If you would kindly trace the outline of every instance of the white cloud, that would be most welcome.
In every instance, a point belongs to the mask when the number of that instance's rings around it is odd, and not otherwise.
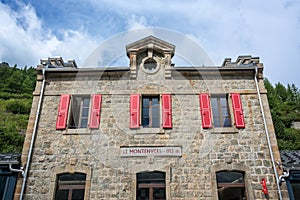
[[[23,4],[21,10],[14,11],[9,7],[4,4],[0,3],[0,19],[1,17],[0,26],[0,62],[7,62],[11,65],[17,64],[21,67],[26,65],[29,66],[36,66],[41,58],[45,58],[58,55],[64,58],[75,58],[79,65],[91,49],[96,47],[96,40],[81,30],[62,30],[62,36],[60,40],[49,30],[45,30],[43,27],[43,23],[37,16],[34,8],[29,5]]]
[[[228,1],[192,0],[183,2],[179,0],[168,1],[146,0],[142,2],[135,0],[128,2],[120,0],[111,1],[107,0],[90,0],[83,3],[79,1],[67,12],[76,13],[73,19],[69,19],[68,15],[64,14],[63,22],[57,21],[56,29],[60,27],[56,32],[60,33],[60,38],[51,32],[51,25],[46,30],[43,25],[47,24],[47,16],[51,16],[51,12],[42,18],[45,22],[40,20],[37,16],[34,9],[29,5],[23,5],[23,9],[19,11],[14,11],[0,2],[0,55],[1,61],[7,61],[11,64],[18,63],[18,65],[36,65],[40,58],[59,55],[65,58],[74,58],[78,63],[82,63],[84,59],[94,48],[100,40],[105,40],[100,36],[106,34],[106,38],[120,32],[147,27],[160,27],[177,31],[190,36],[199,42],[216,65],[220,65],[225,57],[230,57],[234,59],[239,55],[250,54],[254,56],[260,56],[261,60],[265,65],[265,73],[272,82],[294,83],[300,85],[297,75],[299,71],[295,60],[300,56],[300,1],[272,0],[272,6],[267,2],[263,2],[258,0],[248,1],[232,0]],[[65,28],[67,24],[72,24],[72,30]],[[37,10],[44,9],[41,5]],[[88,31],[94,31],[92,36]]]
[[[141,16],[131,15],[127,20],[127,24],[126,29],[129,30],[139,29],[147,27],[147,22],[145,18],[146,17]]]

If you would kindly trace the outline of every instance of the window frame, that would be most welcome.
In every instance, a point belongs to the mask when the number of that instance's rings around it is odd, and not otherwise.
[[[295,192],[294,188],[296,184],[300,184],[300,168],[297,168],[293,170],[290,170],[290,176],[284,180],[286,180],[286,183],[287,187],[290,200],[296,200],[295,196]],[[297,194],[298,196],[298,193]]]
[[[162,119],[161,112],[162,107],[161,104],[161,99],[160,95],[143,95],[142,94],[141,99],[142,100],[140,104],[141,110],[141,126],[144,128],[160,128],[161,126],[161,117]],[[152,121],[153,123],[153,109],[152,105],[153,99],[154,98],[158,100],[157,107],[153,107],[158,109],[157,113],[158,112],[157,116],[155,116],[158,122],[157,126],[153,126]],[[144,103],[144,99],[149,99],[149,106],[145,108],[148,108],[149,118],[149,125],[144,125],[144,107],[145,109]]]
[[[67,129],[72,130],[81,129],[85,129],[89,128],[89,126],[92,102],[90,101],[92,100],[91,95],[71,95],[70,104],[68,114],[68,118]],[[74,108],[73,101],[74,103],[74,98],[81,98],[80,103],[80,108],[77,119],[73,121],[74,126],[71,125],[72,118],[73,116]],[[82,127],[82,121],[83,115],[82,117],[83,109],[87,109],[88,110],[87,117],[83,117],[87,119],[86,126],[84,127]],[[84,101],[84,99],[88,99],[89,104],[88,107],[83,107]],[[76,121],[78,121],[77,123],[77,127],[76,125]]]
[[[223,128],[227,129],[234,128],[233,121],[234,121],[232,117],[233,115],[232,110],[232,106],[229,102],[230,98],[230,95],[228,94],[211,94],[210,96],[211,112],[213,127],[214,128]],[[217,99],[217,108],[218,114],[217,116],[220,122],[220,125],[216,126],[215,121],[216,121],[215,116],[213,104],[213,99]],[[224,108],[227,108],[228,115],[226,115],[226,117],[229,121],[229,126],[224,126],[224,117],[222,109]],[[225,98],[226,104],[226,106],[222,105],[221,100],[221,98]]]
[[[151,172],[142,172],[136,173],[136,184],[135,199],[138,199],[138,190],[148,188],[149,190],[149,200],[153,200],[154,198],[154,189],[157,188],[164,188],[164,195],[167,200],[167,186],[166,179],[167,175],[165,172],[159,171],[153,171]],[[149,179],[139,180],[138,176],[144,174],[152,174],[150,173],[155,174],[153,173],[158,173],[164,177],[163,179]],[[149,182],[147,183],[139,183],[143,181]]]
[[[244,190],[243,199],[247,200],[248,198],[248,194],[247,196],[248,191],[247,190],[245,177],[245,173],[244,171],[234,170],[223,170],[215,172],[216,180],[217,192],[217,196],[218,200],[223,200],[223,198],[220,198],[219,190],[223,188],[225,189],[232,188],[239,188]],[[242,176],[242,182],[232,183],[223,182],[219,183],[218,181],[217,174],[222,172],[235,173],[240,173]]]
[[[57,174],[56,177],[56,185],[55,189],[54,198],[56,200],[57,198],[57,194],[59,190],[68,190],[68,200],[72,200],[73,191],[76,190],[83,190],[83,199],[85,199],[86,188],[87,176],[85,173],[81,173],[77,172],[75,173],[65,173]],[[84,180],[78,180],[80,181],[76,181],[80,183],[81,184],[63,184],[63,182],[68,182],[68,181],[60,181],[59,178],[64,175],[74,175],[72,176],[79,175],[84,175]],[[59,183],[62,182],[62,184]]]

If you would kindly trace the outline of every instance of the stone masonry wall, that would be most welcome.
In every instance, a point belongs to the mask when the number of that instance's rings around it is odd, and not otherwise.
[[[167,172],[167,189],[168,199],[177,200],[216,199],[217,192],[215,172],[221,170],[240,170],[246,172],[246,186],[249,199],[265,199],[261,190],[261,179],[266,178],[271,199],[278,199],[277,194],[276,182],[270,158],[260,107],[253,77],[243,76],[215,76],[205,80],[177,76],[170,80],[128,80],[129,74],[117,79],[101,77],[100,73],[98,78],[85,76],[69,77],[53,77],[47,78],[43,102],[28,180],[26,188],[26,199],[52,199],[54,194],[56,173],[64,171],[69,172],[83,171],[91,175],[86,192],[89,199],[135,199],[135,176],[137,172],[157,170]],[[216,93],[229,93],[236,92],[241,93],[242,102],[246,124],[246,128],[240,130],[233,128],[229,131],[224,129],[202,129],[198,94],[203,92]],[[102,102],[100,128],[95,130],[88,129],[56,131],[55,126],[60,94],[83,95],[102,94]],[[129,118],[130,94],[162,94],[167,93],[172,94],[172,105],[173,129],[129,129]],[[182,146],[182,157],[140,157],[120,158],[120,150],[121,146]],[[27,132],[27,143],[30,136]],[[32,113],[36,109],[33,105]],[[38,105],[35,99],[34,104]]]

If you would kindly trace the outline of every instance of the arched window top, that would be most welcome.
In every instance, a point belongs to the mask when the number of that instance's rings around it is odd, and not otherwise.
[[[220,171],[216,173],[217,182],[220,183],[244,183],[244,172],[236,171]]]
[[[86,174],[82,173],[73,173],[75,174],[69,173],[62,173],[64,174],[59,174],[58,177],[59,181],[85,181],[86,179]]]
[[[164,183],[165,181],[165,172],[153,171],[155,172],[146,172],[138,173],[137,175],[137,179],[139,183]]]
[[[218,171],[220,172],[216,172],[217,185],[218,193],[218,199],[221,200],[230,200],[234,199],[238,200],[242,200],[246,199],[246,190],[244,178],[244,172],[238,171]]]

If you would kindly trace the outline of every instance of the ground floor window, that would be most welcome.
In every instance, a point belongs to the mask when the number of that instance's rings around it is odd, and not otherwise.
[[[137,186],[136,199],[139,200],[165,200],[166,198],[166,190],[165,177],[165,173],[163,172],[146,172],[142,173],[138,173],[137,176]]]
[[[217,184],[218,192],[218,199],[221,200],[246,200],[246,191],[244,178],[244,174],[243,172],[235,171],[220,171],[216,173]]]
[[[291,171],[290,174],[289,178],[286,181],[290,199],[292,200],[296,200],[300,199],[300,171]]]
[[[85,189],[86,175],[82,173],[75,173],[73,174],[67,173],[65,174],[61,174],[57,176],[57,186],[55,198],[57,200],[83,200],[84,198]]]
[[[3,165],[0,165],[0,200],[12,200],[13,198],[16,183],[18,174],[10,171],[7,164]],[[20,167],[18,166],[13,166],[16,167]]]

